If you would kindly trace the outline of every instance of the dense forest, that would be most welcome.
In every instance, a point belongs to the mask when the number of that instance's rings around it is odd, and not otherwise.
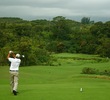
[[[80,22],[74,20],[68,19],[62,16],[58,16],[56,17],[55,17],[51,20],[42,19],[40,20],[33,20],[29,21],[18,18],[4,17],[0,18],[0,65],[7,65],[7,61],[6,57],[9,50],[13,50],[15,53],[19,53],[25,55],[25,58],[20,58],[23,60],[22,65],[34,65],[45,64],[49,64],[51,63],[53,59],[51,55],[53,53],[60,53],[64,52],[71,53],[77,53],[92,54],[96,54],[101,56],[102,57],[110,57],[110,21],[104,22],[96,22],[92,21],[87,17],[83,17]]]

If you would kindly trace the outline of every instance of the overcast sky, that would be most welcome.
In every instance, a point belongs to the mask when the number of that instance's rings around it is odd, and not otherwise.
[[[94,20],[100,21],[101,20],[110,20],[110,0],[0,0],[0,17],[19,17],[23,19],[29,20],[40,19],[50,19],[57,16],[63,16],[67,18],[70,18],[74,20],[81,19],[83,17],[89,17]]]

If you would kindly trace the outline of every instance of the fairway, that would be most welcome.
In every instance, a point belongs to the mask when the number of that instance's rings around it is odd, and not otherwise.
[[[101,70],[105,68],[108,69],[106,68],[110,69],[110,61],[106,62],[96,62],[92,60],[88,61],[89,60],[75,60],[69,57],[74,57],[74,55],[60,54],[55,56],[58,57],[60,56],[60,58],[58,58],[58,63],[59,61],[61,65],[51,66],[40,66],[20,67],[19,85],[18,90],[19,92],[17,96],[14,96],[10,91],[9,79],[9,75],[8,71],[9,67],[7,66],[0,66],[0,100],[45,100],[109,100],[110,98],[110,81],[109,76],[89,75],[87,75],[81,74],[82,69],[89,66],[90,67],[97,68]],[[90,58],[96,57],[96,56],[80,55],[76,55],[78,56]],[[81,93],[80,88],[84,89],[83,90]],[[61,58],[62,56],[63,55],[63,58]]]

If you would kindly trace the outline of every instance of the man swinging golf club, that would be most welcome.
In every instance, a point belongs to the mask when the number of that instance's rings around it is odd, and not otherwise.
[[[11,83],[11,91],[12,91],[14,95],[18,95],[17,94],[18,80],[19,68],[21,62],[20,55],[21,54],[16,54],[16,55],[12,52],[14,51],[9,51],[8,56],[7,54],[7,59],[11,62],[10,67],[10,71],[11,81],[10,85]],[[12,56],[12,57],[11,58],[11,56]]]

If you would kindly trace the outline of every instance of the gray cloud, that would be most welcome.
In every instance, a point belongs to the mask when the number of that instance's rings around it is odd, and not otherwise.
[[[83,16],[92,17],[99,17],[110,18],[110,8],[109,3],[110,5],[110,0],[0,0],[0,17],[19,17],[25,19],[30,19],[39,17],[40,18],[48,18],[57,16],[62,15],[60,16],[73,17],[85,17]]]

